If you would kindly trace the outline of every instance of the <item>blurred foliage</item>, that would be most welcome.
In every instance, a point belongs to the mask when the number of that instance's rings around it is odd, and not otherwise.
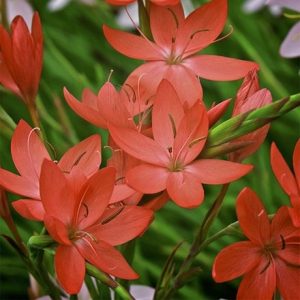
[[[71,1],[69,5],[58,11],[52,12],[47,9],[47,1],[31,0],[32,5],[39,11],[42,21],[45,41],[44,64],[39,96],[39,106],[48,141],[53,146],[58,157],[70,146],[80,140],[94,133],[99,133],[105,138],[104,131],[89,124],[76,115],[65,103],[62,92],[64,85],[79,99],[83,88],[89,87],[96,92],[107,79],[111,69],[113,70],[112,82],[117,86],[121,86],[126,77],[140,62],[124,57],[112,49],[106,42],[101,30],[102,23],[117,27],[115,19],[118,10],[110,7],[102,0],[98,0],[94,6],[83,5],[77,1]],[[292,21],[285,18],[272,16],[266,8],[254,14],[246,14],[241,10],[243,0],[229,0],[229,14],[228,25],[233,25],[234,32],[227,38],[210,46],[204,52],[257,61],[261,66],[261,86],[270,89],[275,100],[299,91],[299,61],[295,59],[285,59],[279,56],[278,50],[281,42],[292,25]],[[176,260],[179,264],[186,254],[197,227],[216,196],[220,187],[207,186],[205,203],[195,210],[185,210],[170,203],[157,213],[154,223],[141,239],[137,243],[133,265],[141,276],[136,283],[155,286],[163,265],[173,248],[182,240],[186,241],[176,254]],[[288,200],[279,187],[271,171],[269,159],[270,142],[275,141],[290,165],[293,148],[300,135],[300,110],[297,109],[272,124],[267,140],[258,152],[247,160],[256,167],[252,173],[231,185],[222,210],[211,231],[213,233],[236,220],[235,207],[236,196],[244,186],[250,186],[258,193],[266,206],[269,213],[274,213],[281,204],[288,204]],[[215,284],[211,277],[211,268],[214,257],[220,249],[232,242],[233,238],[224,238],[210,245],[197,259],[194,264],[202,267],[203,271],[198,278],[180,290],[175,299],[234,299],[238,281],[224,284]],[[16,254],[4,240],[0,238],[0,299],[26,299],[29,282],[27,273]],[[204,95],[207,106],[227,98],[234,98],[241,81],[229,82],[214,82],[203,80]],[[0,88],[0,104],[16,124],[22,118],[31,121],[23,103],[4,90]],[[1,163],[4,168],[14,170],[10,154],[10,139],[12,132],[11,128],[0,121],[0,143]],[[32,233],[40,230],[40,224],[24,220],[14,213],[15,220],[25,242]],[[62,129],[58,108],[60,104],[65,110],[72,126],[71,133]],[[0,221],[1,233],[9,234],[4,224]],[[205,1],[194,0],[196,6]],[[228,32],[230,28],[225,28],[224,33]]]

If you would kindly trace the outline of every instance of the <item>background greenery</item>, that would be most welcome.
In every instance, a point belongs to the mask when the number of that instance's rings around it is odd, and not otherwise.
[[[111,69],[115,70],[111,80],[116,86],[120,86],[130,72],[141,63],[123,56],[111,49],[104,39],[101,29],[102,24],[116,26],[115,17],[117,10],[105,4],[103,0],[98,0],[95,6],[85,6],[74,0],[61,11],[51,12],[47,9],[47,1],[36,0],[31,2],[35,9],[39,11],[43,25],[45,43],[44,64],[40,92],[39,106],[43,124],[46,130],[48,142],[53,146],[58,157],[70,146],[94,133],[100,133],[104,138],[106,133],[82,120],[67,106],[63,98],[62,91],[64,85],[79,98],[84,87],[89,87],[96,92],[107,79]],[[273,17],[266,8],[254,14],[246,14],[241,10],[243,0],[229,0],[229,15],[228,24],[233,25],[234,31],[230,37],[209,47],[205,52],[257,61],[261,66],[261,86],[269,88],[275,100],[285,96],[299,92],[299,60],[281,58],[278,52],[280,44],[294,22],[284,17]],[[134,283],[155,286],[164,262],[174,247],[182,240],[186,241],[177,253],[176,259],[179,263],[184,258],[197,227],[221,187],[207,186],[205,203],[195,210],[181,209],[170,203],[157,213],[154,223],[137,244],[133,266],[141,275],[140,279]],[[234,205],[237,194],[246,185],[251,187],[259,194],[270,213],[274,213],[281,204],[288,204],[288,200],[279,187],[271,171],[269,159],[270,142],[275,141],[287,160],[291,165],[291,156],[295,144],[300,135],[300,110],[299,108],[272,124],[267,140],[258,152],[248,160],[255,165],[255,170],[243,179],[231,185],[218,220],[213,224],[212,233],[236,220]],[[224,284],[215,284],[211,277],[211,268],[214,257],[221,248],[234,241],[230,238],[224,238],[212,245],[200,255],[195,263],[203,268],[203,272],[193,281],[181,290],[175,299],[234,299],[238,281]],[[0,238],[0,299],[27,299],[28,277],[25,269],[14,251],[4,240]],[[204,96],[208,107],[212,102],[234,97],[241,81],[221,83],[203,80]],[[23,103],[1,88],[0,93],[0,104],[10,117],[12,123],[17,122],[22,118],[31,121]],[[13,128],[0,118],[0,153],[2,167],[15,171],[10,154],[10,140]],[[33,232],[40,230],[40,224],[23,220],[14,211],[13,213],[25,242]],[[70,123],[69,129],[61,126],[61,111],[66,113]],[[6,226],[0,221],[0,233],[8,233]],[[205,1],[195,0],[194,5],[198,6]],[[10,199],[17,198],[10,195]]]

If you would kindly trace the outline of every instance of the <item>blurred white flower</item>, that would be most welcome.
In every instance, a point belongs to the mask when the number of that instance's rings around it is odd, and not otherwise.
[[[125,29],[131,29],[135,27],[132,23],[132,22],[128,16],[128,14],[129,14],[132,19],[137,26],[139,24],[138,7],[137,3],[134,3],[127,6],[127,8],[128,13],[127,15],[126,8],[122,7],[121,7],[117,16],[117,24],[121,27]],[[191,12],[193,11],[194,7],[191,0],[185,0],[182,4],[184,9],[185,15],[187,15]]]
[[[151,287],[143,285],[133,285],[131,286],[130,287],[130,291],[133,297],[137,300],[153,300],[155,289]]]
[[[280,5],[269,5],[267,3],[268,0],[246,0],[243,6],[243,10],[247,13],[252,13],[257,11],[261,9],[265,6],[268,5],[269,7],[270,12],[274,15],[280,15],[282,10]]]
[[[63,8],[73,0],[52,0],[48,2],[47,6],[50,11],[55,11],[59,10]],[[87,5],[91,5],[95,4],[95,0],[79,0],[79,2],[80,2]]]
[[[6,2],[7,12],[7,18],[9,23],[11,23],[14,18],[18,15],[21,15],[24,19],[28,27],[31,28],[31,23],[33,14],[33,10],[29,3],[25,0],[10,0]]]

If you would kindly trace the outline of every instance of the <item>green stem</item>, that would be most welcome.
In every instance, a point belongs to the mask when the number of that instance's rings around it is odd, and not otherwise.
[[[92,265],[88,263],[86,263],[86,269],[88,274],[94,277],[114,290],[116,294],[120,296],[122,300],[134,300],[133,296],[119,283],[114,280],[108,275],[104,273]]]
[[[232,151],[233,147],[228,147],[227,143],[231,142],[240,137],[256,130],[276,119],[280,117],[299,106],[300,106],[300,93],[299,93],[274,102],[265,106],[236,116],[229,119],[217,126],[209,130],[209,134],[205,148],[201,153],[200,157],[212,157],[212,155],[217,155],[226,154]]]
[[[210,209],[206,214],[201,225],[197,234],[191,246],[188,254],[181,265],[178,272],[173,281],[172,286],[168,288],[166,292],[161,299],[171,299],[178,289],[183,286],[185,282],[187,277],[185,275],[188,273],[192,266],[193,262],[195,258],[200,252],[203,248],[210,228],[213,222],[217,216],[220,210],[225,196],[229,188],[229,184],[224,184],[221,189],[221,190]]]
[[[4,28],[5,28],[9,29],[9,25],[7,15],[7,9],[6,0],[0,0],[0,4],[1,18],[1,22]]]
[[[146,1],[146,5],[145,6],[143,0],[138,0],[138,6],[139,18],[139,22],[141,30],[146,37],[151,40],[153,40],[153,39],[150,27],[149,10],[149,1]]]
[[[86,275],[85,279],[85,283],[86,285],[90,295],[93,300],[98,300],[99,298],[100,297],[98,292],[90,276],[88,275]]]

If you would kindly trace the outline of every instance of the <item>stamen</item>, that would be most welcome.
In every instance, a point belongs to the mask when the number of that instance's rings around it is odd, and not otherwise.
[[[82,158],[86,153],[86,151],[82,153],[76,160],[72,166],[71,169],[79,164],[79,163]]]
[[[125,178],[125,176],[121,176],[123,177],[118,177],[120,178],[116,179],[115,184],[122,183]]]
[[[140,34],[150,45],[155,51],[159,50],[156,48],[159,48],[162,52],[163,50],[160,46],[156,44],[154,45],[146,36],[142,31],[136,24],[130,15],[128,11],[127,7],[125,7],[125,10],[134,27]]]
[[[101,224],[103,225],[109,223],[111,221],[123,211],[124,207],[124,206],[121,207],[115,212],[114,213],[103,220],[102,220]]]
[[[84,217],[88,217],[89,211],[88,207],[84,202],[83,204],[83,205],[86,210],[86,214],[85,212]]]
[[[206,136],[202,136],[204,137],[200,137],[195,139],[189,144],[189,148],[193,148],[191,147],[193,146],[199,142],[206,139]]]
[[[207,32],[211,30],[208,29],[202,29],[195,31],[190,37],[191,41],[193,39],[195,35],[202,32]]]
[[[108,77],[107,82],[110,82],[112,75],[114,71],[115,70],[111,69]]]
[[[174,119],[173,117],[169,112],[168,116],[172,126],[173,136],[175,138],[177,133],[175,120]]]
[[[136,101],[136,97],[137,99],[134,88],[130,85],[129,84],[125,84],[125,86],[128,86],[131,90],[133,94],[133,95],[132,99],[133,98],[132,102],[135,103]],[[124,90],[128,96],[129,102],[131,102],[131,98],[128,91],[126,89]]]
[[[36,130],[40,131],[40,128],[36,127],[34,128],[30,131],[28,136],[27,139],[27,143],[26,143],[28,155],[29,155],[31,165],[32,165],[34,172],[36,176],[36,178],[40,178],[39,177],[38,173],[35,167],[34,160],[32,156],[32,154],[30,150],[30,139],[32,135]]]
[[[90,242],[89,240],[88,240],[84,237],[81,239],[86,242],[91,248],[95,255],[96,256],[97,256],[97,252],[93,246]],[[95,242],[97,242],[96,240]]]
[[[54,162],[58,160],[56,160],[57,158],[57,153],[54,147],[51,143],[46,140],[43,141],[48,145],[51,150],[53,154],[54,160]]]
[[[234,29],[232,25],[229,25],[230,29],[229,33],[228,33],[224,36],[211,42],[211,44],[221,41],[224,39],[225,39],[231,35],[233,33]],[[187,53],[185,53],[185,57],[189,55],[189,53],[193,53],[193,52],[198,50],[199,48],[200,47],[196,47],[189,49]],[[187,47],[186,45],[185,50]],[[203,29],[202,31],[204,31]],[[206,31],[208,31],[207,29]],[[183,52],[184,54],[184,51]]]
[[[261,274],[265,272],[270,265],[271,264],[271,260],[268,260],[267,264],[264,266],[262,270],[259,274]]]
[[[283,236],[280,234],[281,241],[282,245],[281,250],[284,250],[286,246],[286,244]]]
[[[88,232],[79,230],[80,231],[76,231],[75,236],[76,237],[84,239],[87,241],[85,238],[86,236],[90,238],[93,242],[98,242],[98,241],[94,235]]]
[[[215,43],[221,41],[225,39],[231,35],[233,33],[234,29],[232,25],[229,25],[229,29],[230,29],[228,33],[220,38],[213,41],[212,43]]]
[[[168,10],[172,15],[176,24],[176,25],[177,30],[179,26],[179,22],[177,17],[175,13],[171,8],[167,8]]]

